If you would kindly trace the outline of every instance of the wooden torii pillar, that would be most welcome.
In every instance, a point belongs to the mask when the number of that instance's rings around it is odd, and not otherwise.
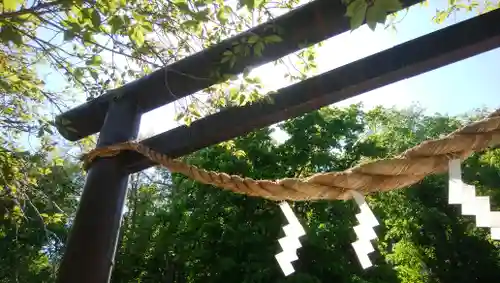
[[[279,122],[388,84],[426,72],[496,48],[500,46],[500,9],[429,34],[279,90],[271,96],[271,103],[263,101],[240,107],[228,109],[194,122],[188,127],[182,126],[142,141],[146,145],[173,158],[191,153],[202,148],[248,133],[253,130]],[[206,50],[182,60],[60,115],[57,120],[62,135],[69,140],[74,141],[100,131],[98,147],[130,140],[136,138],[141,114],[214,84],[216,80],[198,80],[191,77],[208,77],[210,70],[221,66],[212,62],[221,62],[222,54],[231,43],[249,34],[243,33]],[[155,165],[142,156],[132,152],[124,152],[115,157],[98,159],[91,165],[63,259],[59,269],[57,283],[101,283],[109,282],[114,260],[123,207],[126,197],[128,175]],[[349,29],[347,19],[343,17],[345,10],[340,1],[318,0],[276,19],[273,24],[281,27],[283,41],[267,47],[261,57],[247,57],[233,67],[223,65],[226,74],[236,74],[242,72],[245,66],[262,64],[298,50],[299,43],[306,41],[311,45]],[[254,33],[269,34],[270,22],[252,29]],[[305,31],[308,24],[317,31],[297,33],[293,30],[300,27]],[[165,89],[165,84],[169,84],[176,97],[172,97]],[[66,122],[62,126],[61,121],[69,121],[73,131],[65,130]],[[407,6],[420,1],[403,1]],[[326,21],[330,26],[321,26]]]
[[[67,246],[59,271],[57,282],[108,282],[111,275],[122,217],[122,213],[126,197],[129,174],[118,158],[105,158],[95,161],[89,169],[77,212],[71,231],[70,237]],[[118,100],[110,105],[99,136],[97,147],[102,147],[116,143],[135,139],[138,133],[141,115],[137,108],[137,103],[132,100]]]

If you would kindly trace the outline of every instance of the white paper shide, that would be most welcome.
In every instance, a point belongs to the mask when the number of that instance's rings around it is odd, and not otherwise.
[[[281,247],[283,251],[274,256],[275,257],[285,276],[287,276],[295,271],[291,263],[293,261],[298,259],[297,253],[297,249],[301,247],[301,244],[298,238],[306,234],[303,228],[287,202],[283,202],[279,205],[286,218],[289,224],[285,225],[283,228],[285,235],[286,236],[278,240]]]
[[[491,238],[495,240],[500,240],[500,211],[490,211],[490,200],[488,196],[476,196],[476,191],[475,186],[463,183],[462,179],[461,164],[459,159],[449,160],[449,204],[456,204],[461,205],[461,211],[463,215],[471,216],[475,216],[477,227],[491,228]]]
[[[363,269],[365,269],[372,266],[372,264],[368,254],[375,251],[371,241],[377,238],[377,236],[373,228],[379,225],[378,221],[366,202],[363,195],[355,191],[350,191],[354,199],[358,205],[360,209],[360,213],[356,214],[359,225],[355,226],[354,230],[357,236],[358,240],[352,243],[354,249],[361,265]]]

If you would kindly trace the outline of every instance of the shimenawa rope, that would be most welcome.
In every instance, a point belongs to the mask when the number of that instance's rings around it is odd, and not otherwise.
[[[475,152],[500,144],[500,109],[479,121],[472,123],[442,138],[427,141],[407,150],[397,157],[365,163],[340,172],[333,172],[319,173],[303,179],[295,178],[287,178],[279,180],[258,180],[212,171],[207,171],[171,158],[155,151],[137,142],[127,142],[96,149],[83,156],[86,165],[90,164],[95,158],[114,156],[125,150],[135,151],[143,155],[152,161],[165,167],[173,173],[180,173],[199,182],[216,186],[238,193],[265,198],[278,201],[285,200],[297,201],[327,199],[348,199],[352,197],[348,190],[354,190],[364,194],[380,191],[386,191],[405,187],[420,181],[427,175],[445,172],[448,168],[448,160],[453,159],[465,159]]]

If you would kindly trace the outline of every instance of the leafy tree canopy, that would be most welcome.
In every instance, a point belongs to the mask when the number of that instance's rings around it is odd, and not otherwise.
[[[350,244],[355,238],[352,228],[356,223],[357,206],[351,201],[323,201],[294,203],[294,209],[308,233],[301,241],[304,246],[298,250],[299,260],[294,263],[297,272],[285,279],[273,257],[280,249],[276,239],[282,236],[281,226],[286,223],[275,202],[236,194],[196,183],[179,175],[162,172],[159,182],[134,186],[129,201],[121,246],[117,258],[117,267],[114,273],[114,282],[218,282],[222,280],[234,282],[408,282],[489,282],[500,269],[498,243],[491,242],[487,229],[475,228],[475,219],[461,216],[459,208],[447,203],[447,174],[432,176],[409,188],[369,196],[369,202],[382,225],[378,229],[377,252],[372,258],[377,267],[365,271],[361,269]],[[200,167],[256,178],[277,178],[306,175],[317,172],[343,170],[364,160],[392,156],[420,142],[449,132],[477,117],[470,115],[463,117],[427,116],[418,108],[402,111],[378,108],[364,113],[358,104],[345,109],[327,108],[284,122],[280,127],[290,136],[284,143],[277,143],[270,137],[271,129],[263,129],[234,140],[234,148],[229,150],[222,146],[209,147],[189,156],[188,161]],[[483,194],[492,196],[493,209],[499,209],[498,193],[494,193],[498,176],[495,161],[500,152],[494,149],[469,158],[464,165],[466,181],[477,185]],[[234,149],[245,152],[245,157],[234,156]]]

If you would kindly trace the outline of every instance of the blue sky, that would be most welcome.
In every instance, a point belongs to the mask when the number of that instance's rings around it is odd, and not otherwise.
[[[437,112],[455,114],[466,112],[478,107],[486,106],[494,108],[500,106],[500,86],[495,81],[497,64],[494,62],[500,62],[500,48],[479,55],[391,85],[377,89],[341,103],[338,105],[344,105],[348,103],[361,101],[370,107],[376,104],[401,107],[408,106],[413,102],[418,103],[432,113]],[[385,49],[442,28],[476,15],[472,13],[457,13],[455,17],[451,18],[443,25],[434,24],[431,20],[438,6],[435,1],[431,1],[429,7],[413,6],[402,22],[398,24],[398,33],[383,30],[372,32],[365,26],[361,30],[344,34],[340,38],[332,40],[332,52],[326,52],[325,58],[329,58],[334,51],[336,46],[348,41],[351,48],[339,49],[350,58],[345,60],[352,61],[359,58],[361,53],[365,56]],[[440,1],[440,9],[448,1]]]
[[[402,108],[417,104],[426,109],[429,114],[437,112],[455,115],[483,107],[495,108],[500,107],[500,85],[495,81],[498,71],[497,66],[500,61],[500,48],[445,67],[405,80],[380,88],[336,104],[342,106],[362,102],[368,110],[378,105]],[[397,24],[397,32],[390,30],[385,30],[379,25],[374,33],[366,25],[352,32],[348,32],[327,40],[319,50],[317,74],[333,69],[407,41],[471,17],[476,15],[472,13],[458,13],[443,24],[435,24],[432,20],[437,8],[445,8],[448,1],[430,1],[429,6],[414,5],[401,22]],[[173,128],[178,125],[173,119],[175,112],[173,105],[167,105],[143,115],[140,132],[141,136],[150,136]],[[271,63],[252,70],[252,74],[260,76],[268,90],[275,90],[290,84],[282,77],[286,69],[274,67]],[[50,76],[46,79],[49,88],[59,86],[62,82],[62,78],[55,76]],[[75,106],[83,102],[82,98]]]

